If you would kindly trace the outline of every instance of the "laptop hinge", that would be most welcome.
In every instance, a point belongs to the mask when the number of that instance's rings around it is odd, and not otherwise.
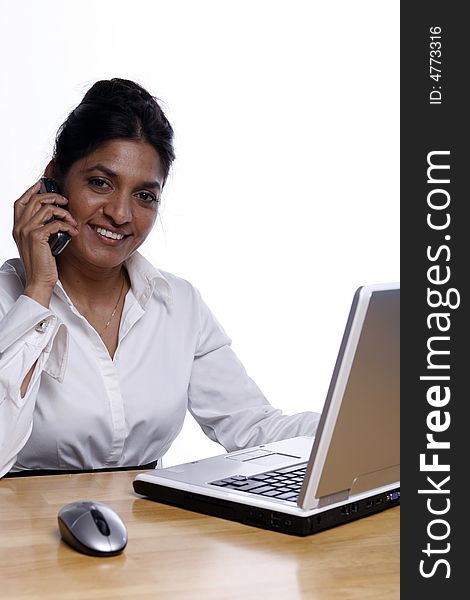
[[[349,497],[349,490],[344,490],[334,494],[323,496],[319,499],[318,503],[318,507],[322,507],[327,506],[333,504],[337,502],[341,502],[347,500]]]

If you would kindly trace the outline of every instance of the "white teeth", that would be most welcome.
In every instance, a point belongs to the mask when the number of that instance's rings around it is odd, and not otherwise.
[[[124,239],[124,235],[122,234],[115,233],[100,227],[95,227],[95,230],[100,234],[106,237],[118,240]]]

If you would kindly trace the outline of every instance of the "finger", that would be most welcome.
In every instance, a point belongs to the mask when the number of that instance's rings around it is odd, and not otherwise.
[[[69,233],[72,237],[76,236],[79,232],[77,228],[71,224],[60,220],[54,220],[40,228],[38,231],[42,230],[42,231],[46,233],[48,238],[53,234],[59,232],[64,232]]]
[[[68,203],[68,199],[61,195],[56,193],[41,193],[33,195],[31,199],[41,205],[48,204],[57,204],[64,205]]]
[[[18,228],[27,228],[31,229],[45,224],[54,219],[58,219],[66,221],[76,226],[76,221],[69,211],[53,203],[51,204],[40,205],[34,209],[33,208],[26,210],[16,224]]]
[[[37,243],[44,244],[49,241],[50,236],[59,231],[69,233],[73,237],[78,234],[78,230],[72,225],[59,220],[53,220],[45,225],[37,227],[28,232],[28,238],[34,247]]]
[[[16,242],[22,245],[28,243],[28,239],[32,232],[43,228],[51,222],[57,222],[58,226],[58,230],[60,230],[60,224],[67,224],[76,230],[77,222],[69,212],[54,204],[41,207],[32,217],[24,214],[15,222],[13,229],[13,236]]]
[[[36,193],[31,196],[27,204],[23,206],[21,212],[16,215],[17,219],[21,218],[25,222],[29,220],[40,210],[42,206],[53,205],[65,205],[68,203],[68,199],[58,194],[44,193]]]
[[[52,218],[57,219],[68,222],[76,227],[77,222],[69,211],[56,205],[55,203],[51,205],[46,205],[41,208],[41,212],[43,209],[45,213],[52,212]]]
[[[79,234],[78,230],[70,224],[59,221],[54,221],[42,228],[43,232],[39,232],[40,235],[46,236],[48,244],[52,236],[59,232],[69,234],[72,239]]]
[[[25,191],[22,196],[15,201],[14,206],[14,214],[15,218],[21,213],[28,204],[32,196],[40,191],[41,183],[38,181]]]

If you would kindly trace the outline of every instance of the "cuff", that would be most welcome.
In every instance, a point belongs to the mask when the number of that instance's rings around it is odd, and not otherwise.
[[[26,295],[21,295],[2,319],[2,326],[0,330],[0,355],[15,343],[21,341],[45,351],[49,355],[43,369],[53,377],[62,382],[66,366],[68,346],[68,337],[66,327],[53,312]]]

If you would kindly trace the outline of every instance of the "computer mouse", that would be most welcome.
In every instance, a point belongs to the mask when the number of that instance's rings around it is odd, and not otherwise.
[[[120,553],[125,547],[128,539],[126,526],[115,511],[103,503],[91,500],[80,500],[68,504],[61,508],[58,514],[58,522],[59,530],[63,540],[74,549],[85,554],[96,556],[112,556]]]

